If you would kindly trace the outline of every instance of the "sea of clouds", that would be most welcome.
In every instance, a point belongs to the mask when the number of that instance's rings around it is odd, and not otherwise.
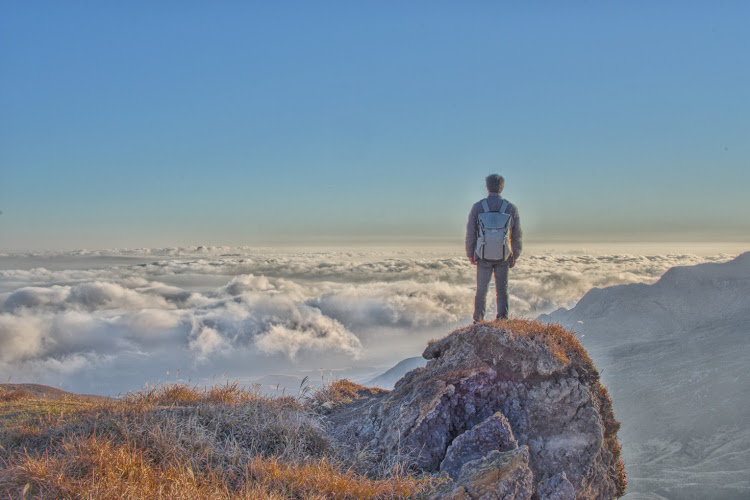
[[[279,374],[343,376],[366,381],[402,359],[420,354],[427,340],[442,337],[456,327],[469,323],[473,305],[475,270],[460,253],[441,251],[300,251],[242,248],[195,247],[189,248],[122,250],[0,255],[0,382],[33,382],[62,387],[67,390],[111,395],[137,389],[145,383],[181,380],[201,384],[225,377],[249,383],[264,375]],[[690,254],[639,255],[590,254],[528,251],[512,271],[510,280],[511,314],[530,318],[572,305],[590,288],[638,282],[654,283],[669,267],[728,260],[735,255],[698,256]]]

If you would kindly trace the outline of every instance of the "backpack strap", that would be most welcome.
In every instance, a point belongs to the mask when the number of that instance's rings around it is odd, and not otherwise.
[[[500,213],[504,213],[507,208],[509,204],[507,200],[503,199],[500,207],[498,211]],[[485,213],[490,212],[489,206],[488,203],[488,199],[483,199],[481,203],[483,209]]]

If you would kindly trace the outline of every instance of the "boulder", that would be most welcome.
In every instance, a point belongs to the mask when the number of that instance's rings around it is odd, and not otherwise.
[[[472,500],[478,499],[485,500],[527,500],[533,497],[533,475],[529,467],[529,455],[528,448],[524,447],[504,453],[494,449],[485,456],[465,463],[459,475],[454,482],[448,483],[433,494],[431,499]]]
[[[426,472],[442,473],[449,477],[451,487],[443,487],[438,494],[451,498],[576,498],[580,499],[615,498],[624,494],[626,484],[617,435],[619,423],[615,420],[610,399],[591,360],[572,334],[558,325],[521,320],[503,320],[459,329],[442,339],[429,344],[423,355],[429,361],[425,367],[412,370],[396,383],[393,391],[370,397],[366,395],[350,404],[335,408],[329,416],[333,421],[332,432],[340,439],[357,441],[382,456],[411,455],[417,469]]]
[[[453,478],[456,478],[462,470],[462,466],[467,462],[481,458],[496,450],[501,451],[510,451],[518,448],[518,445],[512,434],[512,430],[508,421],[501,413],[497,412],[479,424],[468,430],[454,439],[448,448],[439,468]]]

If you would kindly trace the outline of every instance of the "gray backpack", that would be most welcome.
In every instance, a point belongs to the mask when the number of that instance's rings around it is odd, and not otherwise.
[[[478,214],[478,234],[475,252],[475,256],[482,260],[497,261],[506,261],[511,255],[512,251],[510,238],[511,226],[511,216],[505,212],[509,204],[504,199],[498,212],[490,212],[487,199],[481,201],[484,213]]]

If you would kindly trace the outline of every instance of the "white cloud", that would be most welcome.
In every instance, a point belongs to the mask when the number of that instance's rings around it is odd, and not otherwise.
[[[299,310],[296,318],[275,324],[271,324],[269,328],[255,338],[255,344],[262,352],[271,354],[282,353],[294,359],[300,351],[311,351],[319,353],[324,353],[332,351],[340,351],[350,355],[356,359],[359,355],[361,348],[361,344],[358,338],[337,321],[322,314],[319,310],[312,308],[304,308]]]
[[[189,348],[197,354],[197,359],[201,361],[205,361],[213,354],[218,353],[220,354],[228,352],[230,346],[226,339],[215,329],[202,324],[196,326],[191,332],[189,339]]]
[[[41,334],[44,322],[44,318],[15,315],[8,313],[0,313],[0,345],[2,345],[0,352],[0,361],[7,363],[20,362],[30,359],[37,355],[41,352],[43,338]]]
[[[86,375],[112,383],[115,391],[131,388],[127,382],[137,375],[154,372],[153,363],[169,363],[203,376],[233,367],[243,376],[270,364],[291,367],[313,362],[321,366],[342,360],[368,362],[368,345],[382,353],[384,346],[372,346],[385,331],[395,360],[418,353],[399,353],[400,344],[412,346],[428,338],[445,334],[453,326],[469,319],[473,306],[475,270],[465,258],[437,253],[369,252],[266,253],[251,249],[197,248],[133,251],[2,257],[0,267],[0,378],[25,374],[38,381],[54,373],[67,380],[81,380]],[[698,257],[691,255],[580,255],[545,253],[524,255],[510,275],[511,313],[531,317],[573,304],[590,288],[637,282],[652,283],[671,266],[726,260],[732,256]]]
[[[391,283],[369,283],[358,285],[348,285],[337,290],[329,292],[308,302],[322,310],[325,314],[338,319],[343,323],[355,327],[365,327],[375,325],[397,325],[405,327],[417,326],[418,327],[455,322],[472,313],[474,291],[469,287],[442,282],[422,283],[411,281],[400,281]]]
[[[54,286],[48,288],[40,287],[23,287],[10,294],[3,304],[2,310],[9,311],[15,311],[22,308],[37,308],[43,306],[56,305],[64,302],[68,297],[70,293],[70,287]]]

